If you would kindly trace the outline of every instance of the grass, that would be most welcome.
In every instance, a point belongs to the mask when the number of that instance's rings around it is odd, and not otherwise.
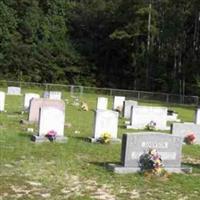
[[[27,119],[27,114],[20,114],[23,107],[23,96],[6,96],[6,107],[7,113],[0,113],[0,173],[1,177],[0,182],[0,199],[4,200],[27,199],[47,199],[51,200],[64,199],[88,200],[93,199],[106,199],[110,200],[115,199],[149,199],[181,199],[199,199],[200,193],[200,145],[183,146],[183,163],[193,167],[193,174],[172,174],[168,178],[148,177],[138,174],[118,175],[106,170],[105,165],[110,162],[119,162],[121,146],[120,144],[107,145],[93,144],[87,142],[83,139],[92,135],[93,115],[93,110],[96,106],[96,94],[84,94],[80,99],[88,103],[90,110],[89,112],[84,112],[78,107],[66,104],[66,121],[72,124],[72,127],[65,129],[66,136],[69,138],[66,144],[49,143],[37,144],[31,142],[30,139],[31,134],[26,132],[28,127],[33,127],[37,133],[37,125],[23,125],[19,123],[19,119]],[[194,107],[190,106],[170,105],[169,103],[168,107],[178,112],[182,121],[192,121],[194,114]],[[119,124],[119,138],[127,131],[124,126],[124,119],[120,117]],[[166,106],[166,104],[156,102],[140,102],[141,105]],[[71,103],[73,100],[66,91],[63,98],[68,99]],[[111,106],[111,97],[109,97],[109,109]],[[42,94],[42,91],[37,89],[34,91]],[[22,92],[32,91],[30,89]]]

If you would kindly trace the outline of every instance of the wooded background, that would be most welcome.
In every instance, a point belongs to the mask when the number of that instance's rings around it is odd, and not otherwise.
[[[0,0],[0,80],[12,80],[36,82],[43,82],[73,84],[89,85],[93,86],[132,89],[165,92],[192,95],[200,95],[200,0]]]

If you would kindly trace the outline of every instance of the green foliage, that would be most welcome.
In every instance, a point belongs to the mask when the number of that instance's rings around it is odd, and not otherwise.
[[[95,0],[91,1],[87,0],[82,1],[50,0],[20,0],[16,1],[8,0],[1,0],[0,5],[0,75],[3,79],[43,82],[59,82],[71,84],[81,84],[142,90],[148,90],[199,95],[199,87],[197,86],[196,77],[200,76],[200,72],[199,68],[200,64],[199,32],[200,28],[199,17],[200,4],[198,0],[183,0],[179,1],[167,0],[158,1],[134,0]]]

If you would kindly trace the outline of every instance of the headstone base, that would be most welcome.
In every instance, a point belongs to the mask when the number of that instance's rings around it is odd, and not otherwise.
[[[111,163],[106,166],[107,169],[113,171],[114,173],[121,174],[136,173],[141,171],[141,170],[138,166],[137,168],[131,167],[125,167],[119,164],[115,164]],[[192,167],[182,166],[179,168],[164,168],[167,172],[172,173],[192,173]]]
[[[47,137],[43,136],[33,135],[32,134],[31,141],[38,143],[46,142],[50,142],[50,141]],[[53,140],[53,142],[62,143],[66,143],[68,139],[67,137],[61,136],[57,136],[55,140]]]
[[[126,127],[127,129],[131,129],[142,130],[145,129],[145,126],[143,129],[141,128],[137,128],[131,125],[127,125]],[[155,129],[158,131],[163,130],[164,131],[168,131],[172,128],[170,127],[166,127],[161,129]]]
[[[99,143],[99,139],[98,138],[94,138],[91,137],[87,138],[89,142],[94,143]],[[121,143],[121,139],[117,138],[112,138],[110,141],[110,143]]]

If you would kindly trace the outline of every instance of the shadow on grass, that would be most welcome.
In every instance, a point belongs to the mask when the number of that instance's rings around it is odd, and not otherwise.
[[[88,137],[78,136],[69,136],[67,137],[71,138],[82,141],[86,142],[90,142],[89,138]]]
[[[200,169],[200,164],[190,163],[182,163],[183,165],[194,168]]]
[[[23,133],[19,133],[19,136],[23,138],[26,138],[31,139],[31,138],[34,133],[29,133],[25,132],[27,133],[24,132]]]
[[[115,162],[109,161],[111,162],[107,161],[105,162],[88,162],[91,164],[99,167],[108,168],[109,163],[110,164],[113,164],[120,165],[120,162]]]

